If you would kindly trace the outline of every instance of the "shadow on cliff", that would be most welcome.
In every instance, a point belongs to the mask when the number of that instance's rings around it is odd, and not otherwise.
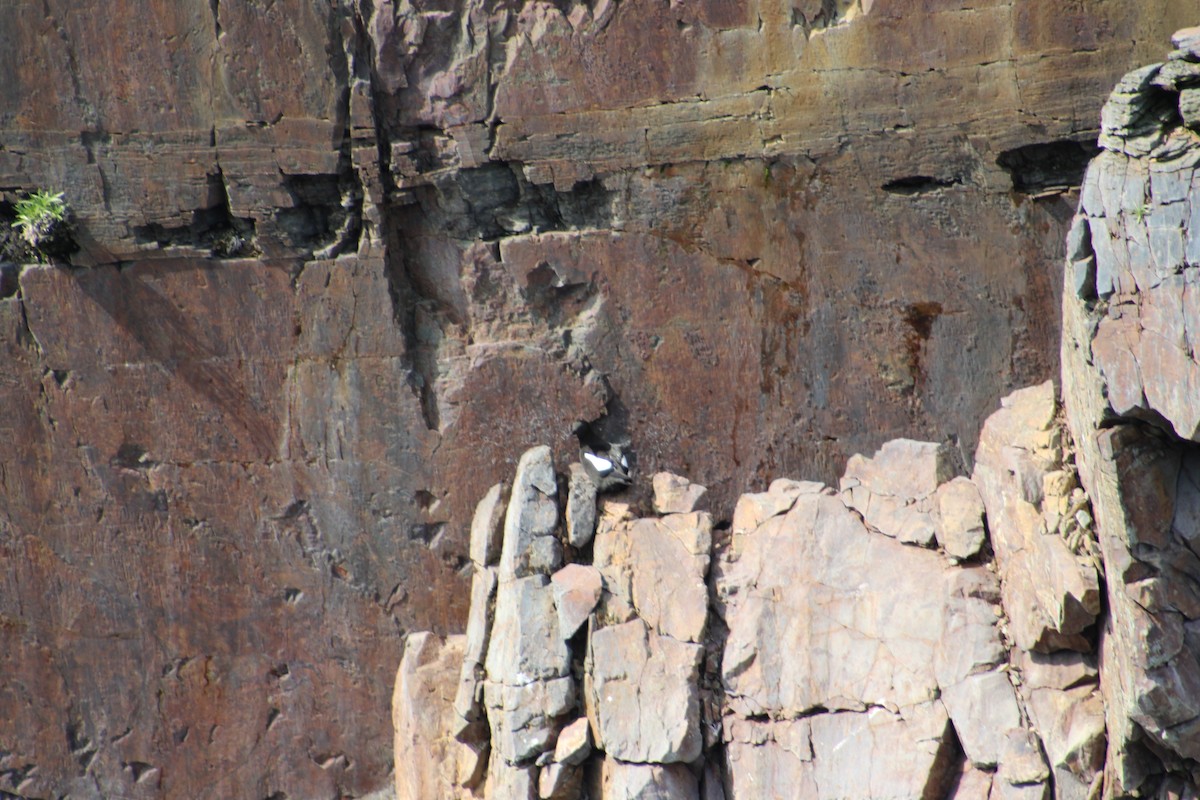
[[[193,271],[208,273],[206,279],[187,286],[186,290],[202,291],[217,270],[228,271],[238,268],[195,260],[127,267],[74,270],[70,273],[80,292],[102,310],[142,351],[145,362],[161,367],[171,378],[180,380],[215,409],[237,440],[247,439],[256,457],[268,461],[277,459],[280,422],[252,382],[253,370],[244,367],[247,350],[253,352],[259,348],[246,338],[265,335],[254,320],[246,321],[246,327],[231,337],[238,350],[230,351],[227,338],[217,338],[196,323],[200,313],[189,314],[185,302],[173,302],[144,279],[149,273],[160,276]]]

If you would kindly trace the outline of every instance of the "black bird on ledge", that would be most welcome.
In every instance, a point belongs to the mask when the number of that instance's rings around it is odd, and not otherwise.
[[[584,421],[577,421],[572,428],[572,432],[580,442],[580,455],[581,463],[600,493],[620,490],[628,487],[632,482],[627,454],[628,442],[611,442],[602,437],[591,423]]]

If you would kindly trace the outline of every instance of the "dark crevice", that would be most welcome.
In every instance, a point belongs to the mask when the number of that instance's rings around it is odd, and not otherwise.
[[[18,264],[6,261],[0,261],[0,299],[5,299],[15,297],[20,293],[20,268]]]
[[[429,222],[434,222],[441,233],[454,239],[494,241],[509,236],[530,233],[612,227],[615,193],[605,188],[599,178],[577,183],[571,190],[559,191],[552,185],[531,184],[526,178],[521,164],[514,162],[493,162],[471,169],[456,170],[439,179],[433,186],[417,191],[419,213]]]
[[[1025,194],[1037,194],[1056,189],[1066,189],[1080,186],[1088,163],[1101,150],[1094,142],[1086,141],[1059,140],[1027,145],[1003,151],[997,158],[996,163],[1009,174],[1012,180],[1012,190]]]
[[[283,176],[283,187],[292,196],[292,207],[276,209],[275,220],[287,246],[306,252],[317,259],[333,258],[340,254],[357,250],[362,229],[362,194],[351,160],[349,135],[347,131],[339,160],[338,171],[333,174],[300,174]]]
[[[963,179],[958,176],[943,178],[924,175],[913,175],[894,179],[882,185],[882,190],[889,193],[901,195],[915,195],[928,193],[963,184]]]
[[[256,228],[254,219],[233,216],[226,184],[220,166],[216,172],[208,175],[206,206],[192,212],[191,222],[185,225],[169,226],[154,223],[134,228],[135,241],[139,244],[156,244],[159,248],[184,247],[208,250],[214,258],[228,258],[253,255],[258,252],[255,242]]]

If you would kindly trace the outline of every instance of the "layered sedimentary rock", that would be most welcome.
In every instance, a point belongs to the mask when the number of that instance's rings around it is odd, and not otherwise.
[[[551,438],[559,473],[571,459],[566,433],[574,420],[600,420],[636,441],[643,475],[668,467],[710,486],[710,509],[730,509],[740,491],[784,473],[833,481],[847,456],[904,435],[975,446],[979,420],[1009,388],[1049,378],[1055,366],[1057,265],[1067,210],[1058,190],[1077,182],[1104,96],[1120,73],[1146,60],[1191,9],[1169,0],[1076,3],[1068,11],[1038,3],[980,2],[963,8],[899,0],[846,3],[475,2],[134,0],[120,3],[11,3],[0,31],[0,250],[6,253],[13,200],[37,188],[64,192],[75,213],[73,266],[0,263],[2,450],[0,454],[0,673],[0,790],[32,796],[358,797],[391,783],[387,687],[406,631],[458,632],[466,626],[473,573],[467,541],[472,504],[534,443]],[[596,779],[618,786],[676,785],[691,773],[608,761]],[[965,521],[963,555],[979,533]]]
[[[1083,483],[1092,496],[1106,574],[1108,609],[1100,662],[1110,741],[1106,769],[1111,797],[1133,791],[1194,792],[1200,773],[1200,646],[1194,634],[1200,614],[1196,589],[1200,574],[1195,541],[1200,532],[1200,486],[1197,481],[1200,396],[1197,392],[1197,265],[1200,261],[1200,182],[1194,175],[1200,152],[1192,103],[1200,81],[1200,52],[1196,28],[1177,33],[1169,60],[1133,71],[1119,82],[1103,112],[1102,151],[1088,169],[1078,214],[1072,225],[1064,296],[1063,385]]]

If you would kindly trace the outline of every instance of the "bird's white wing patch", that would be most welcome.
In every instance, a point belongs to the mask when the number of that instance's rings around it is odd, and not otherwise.
[[[588,452],[582,454],[585,459],[602,475],[612,471],[614,466],[610,460]]]

